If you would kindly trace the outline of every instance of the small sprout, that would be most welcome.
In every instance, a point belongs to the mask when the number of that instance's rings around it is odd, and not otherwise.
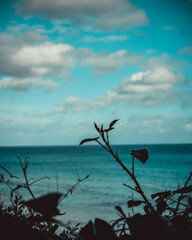
[[[148,151],[146,149],[143,149],[139,150],[133,150],[131,151],[131,155],[135,157],[136,158],[142,162],[140,163],[145,163],[148,159]]]

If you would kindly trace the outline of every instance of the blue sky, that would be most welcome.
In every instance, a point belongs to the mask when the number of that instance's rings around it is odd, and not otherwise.
[[[0,146],[37,145],[78,145],[83,138],[95,137],[93,122],[108,124],[115,119],[120,119],[111,135],[111,141],[115,144],[192,143],[192,43],[192,0],[97,0],[17,0],[7,0],[0,3],[1,18],[0,25]]]

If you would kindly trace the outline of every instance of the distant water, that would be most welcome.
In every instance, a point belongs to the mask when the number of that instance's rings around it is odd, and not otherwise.
[[[38,196],[57,190],[57,175],[58,177],[58,187],[60,192],[64,193],[74,184],[79,177],[82,178],[89,174],[91,175],[87,180],[80,184],[78,188],[62,202],[59,208],[64,212],[68,213],[62,217],[63,221],[68,222],[70,218],[72,223],[82,222],[84,224],[91,219],[96,217],[108,220],[116,219],[117,215],[114,206],[119,204],[127,213],[128,211],[126,204],[131,195],[131,191],[122,185],[124,183],[133,184],[130,179],[111,156],[99,146],[54,146],[52,147],[0,147],[0,165],[5,167],[14,174],[20,177],[17,184],[22,182],[23,178],[22,173],[17,156],[24,160],[25,156],[29,156],[28,177],[36,179],[45,176],[49,176],[51,180],[43,180],[35,184],[32,189],[37,197]],[[139,182],[148,196],[158,191],[170,190],[178,187],[178,185],[182,186],[192,170],[192,144],[179,144],[175,145],[120,145],[112,147],[119,153],[120,158],[125,165],[131,168],[131,162],[130,151],[145,148],[149,151],[149,158],[147,162],[143,164],[136,160],[135,173]],[[9,198],[7,186],[0,184],[0,193],[4,192],[4,199]],[[25,199],[31,197],[25,191]],[[135,192],[134,197],[139,199]],[[4,171],[0,169],[0,172]]]

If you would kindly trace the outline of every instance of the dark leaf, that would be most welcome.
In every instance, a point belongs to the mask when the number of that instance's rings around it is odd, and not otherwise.
[[[12,190],[14,191],[18,189],[23,187],[23,186],[19,184],[20,185],[15,186],[17,187]]]
[[[81,141],[79,145],[81,145],[87,142],[95,141],[100,138],[98,137],[96,138],[88,138]]]
[[[75,229],[76,228],[82,223],[78,223],[75,225]]]
[[[109,128],[110,130],[112,128],[117,121],[119,121],[119,119],[115,119],[117,120],[114,120],[110,123]]]
[[[160,214],[162,214],[166,208],[167,207],[167,203],[163,200],[161,200],[157,203],[156,208],[157,206],[157,212]]]
[[[152,200],[153,199],[157,197],[165,197],[165,198],[171,195],[171,191],[166,191],[162,192],[159,192],[151,195]]]
[[[119,212],[121,216],[126,217],[126,216],[121,207],[119,206],[115,206],[115,209]]]
[[[100,133],[100,130],[96,123],[94,122],[95,129]]]
[[[128,208],[139,206],[141,204],[145,202],[138,200],[129,200],[127,203]]]
[[[173,191],[174,194],[179,193],[188,193],[192,192],[192,185],[185,187],[179,189],[175,191]]]
[[[52,218],[52,217],[60,214],[58,209],[57,208],[58,203],[62,195],[61,193],[52,193],[45,195],[38,198],[34,200],[24,201],[22,203],[27,206],[40,213],[46,217],[48,218]]]
[[[140,163],[145,163],[147,161],[148,157],[148,151],[146,149],[142,149],[140,150],[133,150],[131,151],[131,155],[135,157],[139,160],[142,162]]]

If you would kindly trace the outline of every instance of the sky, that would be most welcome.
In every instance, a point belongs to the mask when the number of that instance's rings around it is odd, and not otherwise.
[[[0,146],[60,145],[78,145],[82,139],[97,136],[93,123],[108,125],[113,119],[120,119],[115,126],[115,130],[111,131],[111,143],[116,144],[192,143],[192,19],[192,0],[65,0],[9,0],[0,2]]]

